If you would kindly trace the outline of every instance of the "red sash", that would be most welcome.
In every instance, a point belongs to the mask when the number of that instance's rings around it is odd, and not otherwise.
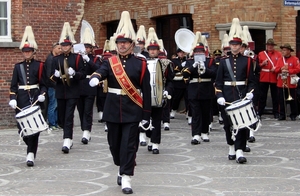
[[[110,58],[109,59],[109,60],[113,73],[122,89],[129,97],[132,101],[142,108],[143,106],[143,100],[141,96],[135,87],[131,82],[126,73],[118,56],[114,56]]]

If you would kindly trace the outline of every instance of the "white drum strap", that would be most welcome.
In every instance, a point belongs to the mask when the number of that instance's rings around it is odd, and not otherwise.
[[[236,137],[234,137],[238,134],[239,130],[239,127],[242,127],[247,128],[251,131],[255,132],[262,126],[261,121],[260,119],[257,124],[256,129],[252,129],[251,127],[243,125],[239,125],[237,129],[234,129],[232,130],[232,134],[231,138],[234,142],[236,139]]]

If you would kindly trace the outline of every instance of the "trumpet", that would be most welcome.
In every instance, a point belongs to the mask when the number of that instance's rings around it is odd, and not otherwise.
[[[198,67],[198,71],[199,75],[204,74],[206,70],[206,69],[205,65],[203,61],[196,61],[198,62],[194,62],[193,67],[196,67],[194,68]]]

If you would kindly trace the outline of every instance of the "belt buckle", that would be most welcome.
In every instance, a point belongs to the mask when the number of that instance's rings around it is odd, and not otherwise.
[[[122,89],[121,88],[121,93],[119,94],[123,95],[126,95],[126,92]]]
[[[231,85],[234,86],[236,86],[236,81],[231,81]]]
[[[199,77],[198,79],[198,83],[201,83],[202,79],[202,78]]]
[[[24,90],[30,90],[30,86],[29,85],[25,85]]]

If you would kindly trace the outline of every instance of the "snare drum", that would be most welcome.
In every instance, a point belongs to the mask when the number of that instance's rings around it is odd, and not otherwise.
[[[158,107],[162,107],[163,103],[163,81],[162,66],[159,60],[160,59],[150,59],[152,60],[147,60],[147,66],[150,73],[150,77],[151,95],[151,106]]]
[[[243,128],[250,128],[255,129],[259,120],[251,100],[239,100],[234,102],[229,106],[225,108],[225,110],[230,120],[230,122],[234,130],[237,130]]]
[[[18,123],[22,130],[21,131],[20,135],[24,136],[28,136],[45,130],[48,129],[48,125],[44,119],[39,106],[28,106],[24,108],[23,108],[21,112],[18,113],[15,117]]]

